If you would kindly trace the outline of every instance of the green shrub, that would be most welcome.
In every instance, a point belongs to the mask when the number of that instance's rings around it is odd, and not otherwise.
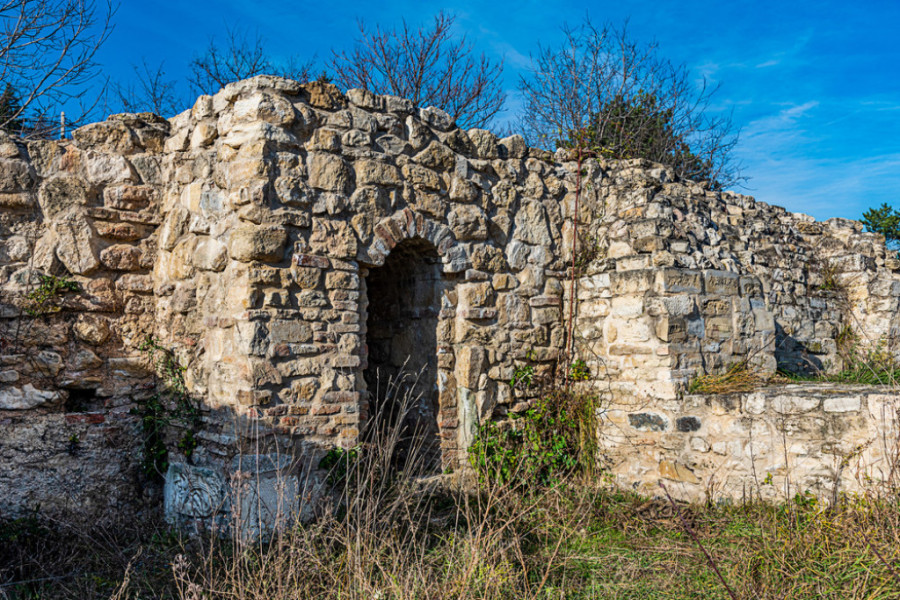
[[[80,291],[80,287],[78,283],[65,277],[41,274],[40,279],[40,285],[26,295],[27,303],[25,309],[26,314],[33,317],[41,316],[51,313],[60,311],[59,299],[67,293],[76,293]]]
[[[593,469],[596,458],[596,399],[592,396],[561,392],[538,400],[534,406],[521,414],[511,416],[509,424],[487,423],[481,425],[469,450],[469,461],[476,471],[481,481],[493,480],[501,483],[520,482],[542,486],[553,484],[566,475],[578,470],[589,471]]]

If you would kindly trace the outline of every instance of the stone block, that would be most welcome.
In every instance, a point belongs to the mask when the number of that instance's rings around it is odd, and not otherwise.
[[[666,418],[660,415],[651,413],[633,413],[628,415],[628,420],[631,427],[640,431],[657,431],[655,432],[665,431],[668,427],[668,422]]]
[[[611,291],[614,296],[622,296],[632,294],[643,294],[652,289],[655,276],[654,270],[637,270],[635,271],[619,271],[610,273],[610,285]]]
[[[740,288],[740,277],[738,273],[726,271],[710,270],[704,270],[703,273],[704,288],[706,293],[710,294],[730,296],[738,296]]]
[[[280,262],[284,257],[284,251],[287,241],[287,233],[281,226],[266,226],[256,227],[245,225],[235,229],[232,233],[228,243],[229,254],[233,259],[243,262],[248,262],[256,260],[264,262]]]
[[[661,294],[699,294],[703,292],[703,278],[700,272],[681,269],[667,268],[656,271],[655,284],[655,290]]]
[[[815,395],[778,395],[772,398],[771,405],[774,412],[782,414],[799,414],[811,411],[819,407],[820,403],[820,398]]]
[[[164,491],[164,513],[168,522],[178,525],[189,523],[200,523],[209,526],[213,525],[212,519],[226,507],[226,487],[224,475],[212,469],[189,465],[184,463],[173,462],[169,465],[165,478]]]
[[[29,383],[20,388],[12,387],[7,387],[0,389],[0,410],[27,410],[46,405],[52,405],[61,400],[61,395],[57,392],[36,389],[33,385]]]
[[[858,396],[829,396],[824,399],[823,404],[823,410],[826,412],[836,413],[855,412],[860,410],[861,406],[861,398]]]
[[[685,483],[696,484],[701,483],[700,479],[687,467],[677,462],[668,460],[664,460],[659,462],[659,467],[658,471],[660,476],[666,479]]]
[[[134,246],[123,244],[117,244],[104,249],[100,254],[100,261],[107,269],[119,271],[132,271],[137,270],[140,266],[141,253],[140,249]]]

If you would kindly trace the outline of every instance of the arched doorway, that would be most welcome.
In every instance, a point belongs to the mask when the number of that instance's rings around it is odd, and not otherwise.
[[[370,427],[391,430],[399,437],[394,462],[398,468],[425,473],[439,472],[441,465],[440,437],[437,418],[439,413],[437,378],[437,332],[442,287],[441,262],[436,250],[430,242],[420,239],[408,239],[397,245],[386,259],[383,266],[371,268],[365,279],[366,301],[366,341],[368,348],[368,362],[364,373],[369,401],[368,423]]]

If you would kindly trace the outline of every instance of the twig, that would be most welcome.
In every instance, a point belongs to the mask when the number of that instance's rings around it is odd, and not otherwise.
[[[864,528],[860,527],[859,530],[868,545],[873,551],[877,557],[888,569],[895,581],[900,585],[900,577],[893,567],[882,555],[871,541]]]
[[[731,588],[717,566],[714,560],[697,536],[684,517],[677,504],[671,496],[661,480],[659,484],[679,518],[685,530],[703,553],[712,568],[727,591],[732,600],[738,600],[737,596]]]

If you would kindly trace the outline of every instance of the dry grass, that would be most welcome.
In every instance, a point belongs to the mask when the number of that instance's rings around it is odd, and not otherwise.
[[[786,505],[680,506],[684,522],[665,500],[650,499],[572,481],[535,494],[507,489],[466,495],[407,490],[358,512],[326,518],[312,525],[297,527],[265,545],[239,544],[222,539],[188,540],[161,529],[115,535],[104,529],[76,532],[64,527],[19,528],[19,536],[0,545],[0,599],[70,598],[262,599],[581,598],[730,598],[704,556],[707,552],[739,599],[884,599],[900,597],[900,506],[894,498],[852,497],[831,508],[803,496]],[[686,533],[687,522],[697,540]]]
[[[334,468],[332,504],[312,523],[296,523],[267,542],[212,536],[185,538],[159,525],[136,528],[79,528],[27,519],[0,524],[0,600],[71,599],[279,600],[508,599],[728,599],[900,599],[900,498],[896,490],[842,498],[832,506],[801,494],[785,505],[678,505],[607,488],[594,476],[576,472],[541,487],[521,478],[488,479],[473,487],[435,485],[432,478],[422,479],[415,446],[408,448],[395,427],[374,427],[359,452]]]
[[[765,380],[746,360],[731,365],[724,374],[707,374],[698,376],[692,379],[688,386],[688,392],[692,394],[722,394],[746,392],[753,391]]]

